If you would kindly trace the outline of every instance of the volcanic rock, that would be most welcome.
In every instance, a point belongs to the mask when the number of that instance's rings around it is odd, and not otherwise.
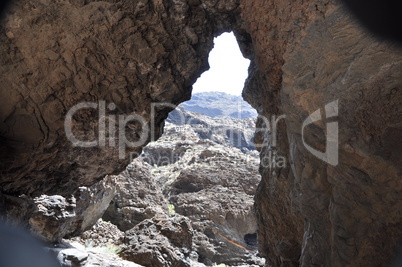
[[[193,236],[191,223],[189,219],[179,215],[172,217],[156,217],[145,220],[130,230],[126,232],[123,242],[124,244],[122,252],[120,254],[123,258],[146,266],[191,266],[189,260],[186,260],[190,255],[192,247],[192,236]]]
[[[256,142],[263,161],[274,152],[288,160],[286,166],[260,165],[262,179],[255,198],[258,227],[259,250],[272,266],[347,266],[384,266],[388,264],[402,237],[401,192],[401,113],[402,54],[399,46],[378,40],[361,28],[338,0],[313,1],[297,0],[293,1],[189,0],[166,1],[156,0],[79,1],[15,0],[4,17],[0,30],[0,184],[1,192],[23,208],[20,214],[4,209],[9,216],[26,219],[31,216],[31,205],[24,200],[44,195],[61,195],[68,198],[82,186],[89,187],[109,174],[119,174],[128,165],[130,152],[140,153],[141,148],[161,135],[162,123],[174,106],[190,98],[192,85],[200,74],[208,68],[207,57],[213,45],[213,38],[225,31],[234,31],[242,52],[251,62],[243,96],[258,112]],[[107,144],[88,148],[75,146],[67,136],[64,123],[69,109],[82,102],[98,107],[82,109],[71,118],[72,133],[80,141],[97,141],[103,120],[107,122]],[[134,112],[144,118],[144,125],[133,121],[126,126],[128,141],[138,141],[142,136],[145,142],[125,150],[116,145],[119,127],[117,115],[126,116]],[[338,142],[338,160],[329,164],[315,156],[326,152],[327,125],[338,122],[338,137],[329,140]],[[150,103],[167,102],[174,105],[158,106],[153,115]],[[312,113],[316,121],[303,129],[303,123]],[[273,131],[271,118],[285,115]],[[107,114],[99,114],[99,108],[107,106]],[[318,120],[336,113],[329,121]],[[147,133],[145,124],[156,126]],[[325,105],[333,103],[324,113]]]
[[[89,188],[81,186],[75,194],[68,197],[64,197],[59,195],[44,195],[32,199],[26,196],[15,197],[7,195],[3,195],[3,208],[7,215],[3,218],[11,223],[27,227],[36,235],[49,242],[56,242],[65,237],[78,235],[92,227],[102,215],[109,205],[115,194],[114,181],[113,177],[107,177]]]
[[[167,203],[162,193],[161,189],[155,180],[151,175],[149,170],[151,166],[145,163],[140,159],[137,159],[130,164],[125,171],[115,178],[116,195],[103,215],[104,220],[109,221],[116,225],[120,230],[125,231],[130,229],[147,218],[148,220],[158,214],[168,213]]]

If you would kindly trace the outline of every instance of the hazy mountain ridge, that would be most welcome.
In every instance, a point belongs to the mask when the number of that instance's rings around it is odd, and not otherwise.
[[[243,100],[244,99],[240,96],[231,95],[223,92],[202,92],[200,93],[195,93],[190,100],[183,103],[180,106],[184,107],[188,111],[200,113],[214,118],[232,118],[239,119],[256,118],[257,114],[256,110]]]

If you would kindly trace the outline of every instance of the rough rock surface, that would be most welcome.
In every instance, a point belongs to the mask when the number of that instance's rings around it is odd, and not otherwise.
[[[83,101],[115,103],[114,115],[135,112],[144,116],[147,123],[151,121],[150,103],[160,101],[177,103],[189,98],[192,84],[200,73],[207,68],[207,55],[211,48],[213,37],[226,30],[234,30],[244,55],[252,60],[247,85],[242,95],[262,116],[287,115],[279,124],[276,145],[270,131],[259,131],[255,141],[263,145],[260,156],[267,157],[272,150],[288,159],[287,168],[261,167],[262,180],[256,196],[256,206],[259,228],[259,248],[271,265],[382,266],[387,264],[402,235],[400,204],[402,195],[401,170],[401,72],[402,52],[393,45],[379,42],[362,30],[336,0],[314,1],[308,0],[282,1],[199,0],[79,1],[16,0],[5,18],[0,31],[0,137],[1,187],[5,194],[16,196],[71,194],[81,186],[89,186],[108,174],[122,171],[130,158],[119,159],[117,146],[83,148],[75,147],[66,139],[63,124],[66,113],[71,107]],[[302,123],[311,113],[336,100],[339,104],[339,165],[331,166],[313,156],[302,143]],[[79,139],[92,140],[97,137],[98,117],[96,109],[86,109],[75,115],[73,132]],[[305,129],[306,143],[324,152],[326,124],[318,121]],[[154,137],[161,135],[160,126],[170,108],[162,108],[156,111]],[[129,127],[135,129],[131,140],[137,140],[143,131],[135,124]],[[265,127],[261,117],[257,128]],[[139,147],[125,151],[140,151]]]
[[[244,1],[242,5],[244,18],[251,36],[257,61],[251,71],[244,97],[263,115],[269,118],[273,115],[288,115],[279,124],[277,145],[273,143],[272,132],[263,132],[255,139],[264,145],[261,151],[261,157],[267,157],[271,150],[287,158],[287,168],[261,168],[262,180],[256,196],[256,205],[259,224],[259,247],[271,265],[334,266],[387,266],[402,235],[400,204],[402,199],[401,168],[401,89],[402,77],[401,72],[402,54],[400,49],[390,44],[379,42],[361,29],[338,3],[333,1],[295,1],[290,5],[285,1],[272,1],[268,4],[256,1]],[[313,112],[336,100],[339,104],[338,117],[320,121],[304,128],[304,141],[315,149],[325,152],[327,122],[339,122],[339,163],[336,167],[320,160],[310,153],[303,144],[303,122]],[[257,127],[261,128],[263,120],[259,120]]]
[[[219,262],[230,265],[247,264],[263,264],[261,260],[256,257],[256,234],[257,226],[253,206],[253,199],[260,177],[258,173],[258,156],[256,152],[248,149],[248,142],[242,142],[235,144],[239,138],[226,132],[236,132],[243,136],[247,136],[254,128],[254,123],[250,120],[223,119],[213,118],[179,108],[169,116],[170,123],[166,123],[164,133],[158,141],[148,144],[140,158],[133,161],[149,163],[148,168],[153,178],[163,190],[164,195],[170,206],[169,211],[188,217],[191,221],[194,229],[193,246],[193,259],[209,266]],[[133,168],[133,174],[141,175],[141,167],[137,171]],[[254,236],[254,240],[245,240],[246,235]]]
[[[99,252],[89,251],[79,249],[71,247],[73,248],[61,248],[51,249],[51,252],[56,255],[58,261],[61,267],[85,267],[102,266],[125,267],[140,267],[142,266],[129,261],[123,260],[116,255]]]
[[[256,149],[253,142],[255,129],[255,118],[243,119],[230,119],[212,118],[196,112],[191,112],[180,106],[169,114],[167,121],[176,125],[176,127],[165,127],[164,131],[167,133],[162,138],[169,147],[169,135],[171,134],[175,135],[177,131],[189,132],[189,136],[182,136],[184,144],[186,141],[193,142],[199,140],[209,140],[221,145],[238,148],[247,153]],[[146,154],[152,149],[154,143],[153,142],[143,149]],[[157,142],[158,146],[162,145],[162,142]],[[171,133],[168,131],[174,131]],[[192,134],[193,132],[197,135]]]
[[[194,240],[194,250],[199,255],[198,261],[210,266],[218,263],[222,263],[230,266],[234,266],[244,264],[259,265],[264,265],[262,260],[256,257],[257,241],[257,226],[253,206],[253,199],[242,191],[238,189],[222,187],[218,185],[195,193],[184,193],[171,197],[170,200],[174,205],[175,211],[188,217],[193,221],[193,228],[195,229]],[[248,235],[253,237],[249,240],[245,237]]]
[[[108,207],[115,194],[114,181],[113,177],[109,176],[89,188],[85,187],[80,187],[78,191],[73,195],[66,197],[58,195],[44,195],[32,199],[26,196],[19,197],[19,198],[7,195],[0,196],[3,200],[3,205],[0,205],[7,215],[3,218],[11,223],[25,226],[29,229],[36,235],[49,242],[55,242],[59,241],[64,237],[77,235],[91,228],[97,221]]]
[[[69,243],[80,248],[81,246],[87,248],[103,248],[107,247],[116,248],[117,252],[121,249],[119,249],[122,243],[122,238],[124,237],[124,233],[120,230],[119,230],[117,226],[109,222],[103,221],[101,218],[92,228],[84,232],[80,235],[76,237],[71,238],[64,240]]]
[[[145,220],[130,230],[126,232],[123,241],[123,248],[120,254],[123,258],[140,264],[146,266],[154,266],[158,267],[169,266],[190,266],[190,261],[186,262],[186,258],[191,257],[193,232],[191,222],[188,218],[178,215],[170,218],[168,216],[156,217]]]
[[[141,161],[141,159],[137,159],[130,164],[125,171],[115,178],[116,195],[103,215],[104,220],[109,221],[116,225],[120,230],[125,231],[130,229],[147,218],[148,220],[158,214],[164,213],[168,213],[168,208],[167,203],[163,195],[160,187],[151,175],[149,170],[151,166]]]
[[[59,263],[63,266],[83,267],[100,266],[132,267],[141,266],[132,262],[121,259],[118,254],[122,249],[122,243],[124,235],[116,226],[108,222],[99,219],[98,222],[90,229],[86,231],[79,236],[64,240],[56,246],[58,247],[50,249],[50,250],[56,257]]]
[[[246,149],[248,145],[245,141],[240,149],[233,146],[228,135],[221,136],[222,131],[213,129],[232,129],[244,133],[253,131],[255,125],[249,120],[226,120],[216,119],[179,109],[174,114],[197,123],[183,124],[166,123],[162,137],[156,142],[150,143],[139,158],[135,159],[121,175],[115,177],[117,194],[102,218],[115,224],[122,230],[126,232],[124,257],[140,264],[148,265],[152,264],[161,265],[172,264],[208,266],[218,263],[222,263],[230,265],[249,264],[263,265],[263,260],[256,256],[257,242],[257,226],[253,206],[253,198],[259,181],[257,152]],[[176,218],[190,222],[189,232],[191,245],[185,246],[184,251],[182,244],[176,244],[174,235],[167,236],[159,231],[158,224],[167,224],[177,228]],[[89,239],[96,234],[96,229],[88,235]],[[210,133],[207,138],[204,133],[207,129]],[[220,140],[221,145],[211,140]]]
[[[153,137],[158,138],[161,133],[160,126],[173,106],[158,106],[153,118],[151,103],[165,102],[175,104],[189,99],[192,85],[200,74],[208,68],[208,54],[213,45],[213,37],[225,31],[239,19],[239,2],[234,0],[180,1],[143,0],[134,2],[129,0],[113,1],[73,1],[53,2],[45,0],[17,0],[12,3],[3,21],[0,33],[1,54],[0,81],[2,85],[0,92],[1,176],[0,185],[7,193],[30,194],[63,194],[72,193],[80,186],[88,186],[108,174],[118,174],[128,165],[131,151],[140,152],[141,145],[124,149],[114,140],[119,134],[119,123],[115,116],[134,113],[143,117],[144,125],[132,120],[122,131],[130,141],[143,141],[142,147]],[[67,139],[64,123],[69,109],[82,102],[96,103],[96,108],[80,109],[72,118],[72,132],[77,139],[83,141],[99,141],[95,147],[78,147]],[[102,104],[105,100],[106,109],[105,114],[98,114]],[[98,132],[105,133],[105,146],[98,136]],[[103,120],[107,123],[105,132],[101,131]],[[114,138],[113,130],[107,131],[114,125]],[[146,132],[146,126],[153,129]]]

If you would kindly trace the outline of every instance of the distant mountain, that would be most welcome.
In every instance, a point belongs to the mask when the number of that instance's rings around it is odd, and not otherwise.
[[[256,110],[251,107],[247,102],[245,102],[241,96],[236,96],[228,94],[221,92],[204,92],[200,93],[195,93],[190,100],[181,104],[184,109],[188,111],[200,113],[214,118],[232,118],[239,119],[256,118],[257,114]]]

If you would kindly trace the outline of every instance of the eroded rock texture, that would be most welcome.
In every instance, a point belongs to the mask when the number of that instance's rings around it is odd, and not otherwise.
[[[266,256],[271,264],[277,266],[281,264],[310,266],[314,265],[335,266],[386,266],[392,253],[401,237],[401,146],[401,105],[402,97],[400,88],[402,77],[400,70],[402,61],[400,49],[388,44],[378,42],[360,29],[343,8],[329,1],[318,4],[297,1],[289,5],[281,1],[272,1],[271,6],[251,1],[244,4],[246,16],[258,61],[244,94],[265,116],[286,114],[287,118],[278,124],[278,144],[273,145],[272,133],[265,132],[256,139],[266,144],[261,151],[263,158],[272,150],[288,158],[288,168],[261,168],[262,180],[256,198],[257,215],[259,219],[260,249]],[[339,123],[339,165],[332,166],[318,159],[307,150],[302,141],[302,123],[310,114],[336,99],[339,104],[338,117],[334,118]],[[307,127],[304,131],[306,143],[321,151],[325,150],[326,119]],[[270,19],[261,20],[264,16]]]
[[[64,237],[69,237],[78,235],[92,227],[103,214],[108,207],[115,194],[115,177],[108,176],[90,187],[80,187],[75,194],[65,197],[58,195],[42,195],[35,198],[31,198],[25,195],[18,197],[7,195],[0,195],[0,219],[12,224],[23,226],[29,228],[35,235],[48,242],[58,242]]]
[[[104,220],[112,222],[115,225],[122,231],[126,231],[132,228],[137,224],[146,219],[150,219],[158,214],[168,213],[168,206],[161,189],[152,175],[149,170],[151,166],[145,164],[140,159],[136,159],[128,166],[126,170],[119,175],[115,177],[116,182],[115,186],[117,191],[116,195],[105,212],[102,217]]]
[[[288,115],[279,124],[277,145],[272,142],[273,131],[259,131],[255,140],[262,145],[261,156],[266,158],[272,150],[288,159],[287,168],[261,167],[262,180],[256,198],[260,250],[271,265],[382,266],[386,265],[401,235],[401,110],[402,55],[399,48],[377,41],[362,30],[336,1],[231,0],[111,1],[72,1],[58,2],[42,0],[28,1],[15,1],[3,23],[0,33],[1,56],[0,73],[0,137],[1,187],[4,192],[17,195],[66,194],[76,191],[79,186],[92,184],[107,174],[118,173],[127,165],[129,157],[119,159],[117,146],[84,148],[74,147],[66,138],[63,124],[66,113],[73,106],[83,101],[114,103],[117,107],[107,114],[122,115],[135,112],[144,117],[147,124],[151,122],[151,103],[159,101],[177,103],[189,98],[192,84],[200,73],[207,68],[207,55],[212,46],[213,37],[226,30],[234,30],[244,55],[251,59],[250,75],[243,95],[263,116]],[[332,166],[318,159],[307,150],[302,141],[302,123],[311,113],[337,99],[339,104],[339,165]],[[95,140],[99,126],[97,109],[84,109],[73,117],[73,132],[80,140]],[[315,148],[325,151],[326,121],[319,121],[305,128],[306,142]],[[161,124],[170,108],[162,108],[156,112],[154,134],[159,137]],[[143,132],[139,125],[132,124],[131,140],[137,140]],[[264,121],[260,119],[257,126],[264,127]],[[144,138],[150,141],[151,135],[146,134]],[[140,151],[139,147],[125,151]],[[113,125],[113,119],[106,119]]]
[[[123,250],[120,254],[124,259],[138,263],[145,266],[191,266],[190,263],[186,263],[183,259],[190,256],[192,247],[193,230],[189,219],[178,215],[169,220],[167,217],[154,218],[145,220],[130,230],[126,232],[123,242],[124,243]]]
[[[148,142],[152,135],[159,137],[161,124],[172,107],[158,106],[151,124],[151,103],[165,102],[176,104],[190,98],[191,88],[197,77],[208,68],[207,57],[213,45],[213,37],[229,29],[240,19],[238,1],[161,1],[157,0],[125,1],[66,1],[60,2],[15,0],[2,24],[0,40],[1,46],[0,117],[1,151],[0,158],[2,173],[0,186],[6,191],[18,194],[63,193],[74,191],[78,186],[91,184],[108,174],[122,172],[129,161],[129,151],[139,152],[141,146],[127,149],[120,159],[118,145],[109,134],[104,146],[98,136],[100,126],[99,118],[106,120],[107,134],[111,124],[115,127],[115,136],[119,136],[117,115],[126,115],[134,112],[144,118],[144,124],[152,129],[147,133],[139,123],[131,122],[126,132],[128,140],[137,141],[142,137]],[[83,141],[100,141],[97,146],[88,148],[76,147],[65,137],[64,120],[69,109],[84,101],[96,103],[98,107],[79,110],[72,119],[72,131],[76,138]],[[107,109],[106,117],[98,112],[102,104],[98,101],[105,101],[106,108],[112,102],[116,108]]]

